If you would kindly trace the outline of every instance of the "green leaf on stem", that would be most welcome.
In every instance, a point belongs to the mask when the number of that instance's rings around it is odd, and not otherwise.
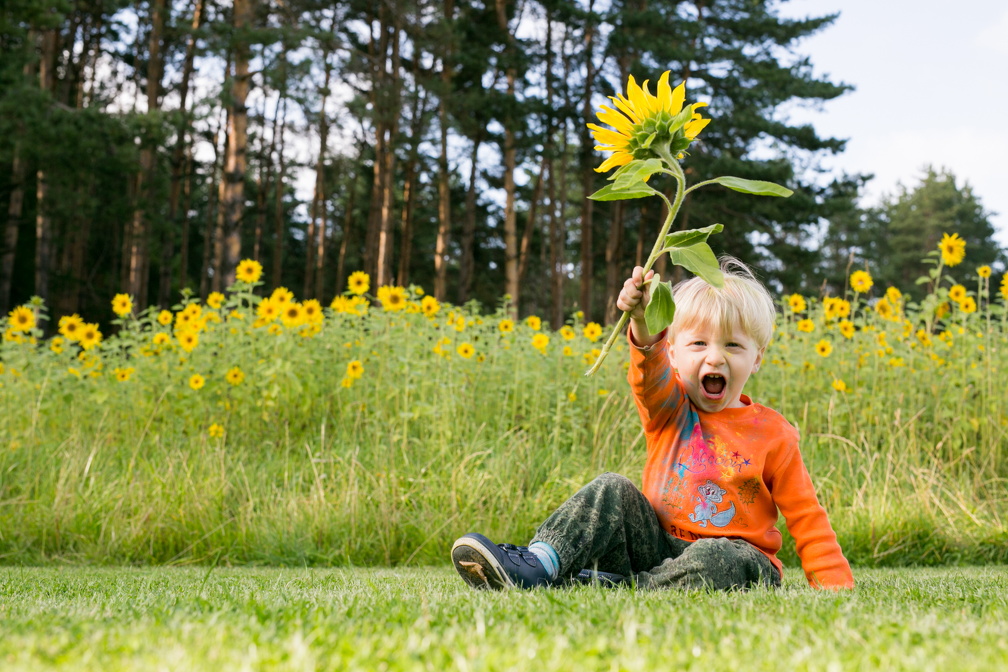
[[[724,283],[722,273],[716,257],[707,242],[700,242],[686,247],[666,248],[673,264],[681,266],[698,276],[713,286],[720,288]]]
[[[716,183],[738,192],[756,195],[782,197],[788,197],[792,195],[793,191],[784,187],[771,182],[745,179],[743,178],[727,176],[723,176],[711,180],[710,182]]]
[[[618,190],[614,189],[613,185],[607,185],[602,188],[590,196],[589,198],[596,201],[609,201],[635,199],[656,195],[658,192],[642,181],[633,185],[629,188]]]
[[[652,334],[658,334],[672,323],[675,312],[675,306],[670,283],[660,283],[653,283],[650,289],[650,300],[645,310],[645,320],[648,330]]]
[[[663,163],[658,159],[648,159],[646,160],[636,160],[632,161],[621,169],[616,175],[612,187],[615,190],[623,190],[640,182],[645,182],[655,173],[660,172],[663,168]]]
[[[663,247],[669,248],[676,247],[686,247],[707,241],[708,237],[713,234],[723,231],[723,224],[715,224],[703,228],[673,232],[666,236]]]

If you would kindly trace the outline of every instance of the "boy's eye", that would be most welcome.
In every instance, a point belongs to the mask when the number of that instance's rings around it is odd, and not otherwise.
[[[705,343],[704,341],[697,340],[692,343],[692,345],[698,346],[702,346],[706,344]]]

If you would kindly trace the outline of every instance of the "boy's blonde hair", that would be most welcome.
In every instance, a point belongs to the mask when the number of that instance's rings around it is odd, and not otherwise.
[[[670,328],[669,337],[673,339],[677,329],[684,329],[700,324],[717,326],[723,333],[729,333],[739,326],[762,350],[769,343],[776,318],[775,302],[766,288],[758,281],[750,268],[736,258],[726,255],[719,258],[721,269],[724,275],[724,287],[719,289],[697,276],[679,283],[673,289],[675,308],[674,320]]]

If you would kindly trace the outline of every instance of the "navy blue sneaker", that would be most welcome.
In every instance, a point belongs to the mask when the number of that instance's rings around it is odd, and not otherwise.
[[[510,544],[495,544],[483,535],[474,532],[463,536],[454,543],[451,553],[453,563],[460,576],[472,587],[479,590],[499,590],[516,587],[527,588],[553,585],[545,569],[537,557],[527,547]]]

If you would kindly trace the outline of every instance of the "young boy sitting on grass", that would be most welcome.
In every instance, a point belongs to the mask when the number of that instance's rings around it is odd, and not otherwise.
[[[775,305],[767,290],[739,260],[723,258],[724,286],[719,290],[698,277],[679,283],[674,292],[676,311],[669,331],[651,335],[643,318],[649,295],[642,267],[636,267],[620,292],[616,307],[630,313],[628,334],[631,362],[628,377],[646,436],[647,454],[641,492],[628,478],[609,472],[598,477],[560,506],[539,528],[529,547],[494,543],[480,534],[466,534],[451,549],[454,566],[465,581],[477,589],[547,586],[592,578],[591,569],[614,582],[629,581],[646,588],[729,589],[780,585],[783,567],[776,556],[783,539],[775,526],[780,510],[795,541],[806,579],[813,588],[853,588],[853,575],[817,496],[798,447],[798,431],[779,414],[742,394],[745,383],[759,368],[775,322]]]

